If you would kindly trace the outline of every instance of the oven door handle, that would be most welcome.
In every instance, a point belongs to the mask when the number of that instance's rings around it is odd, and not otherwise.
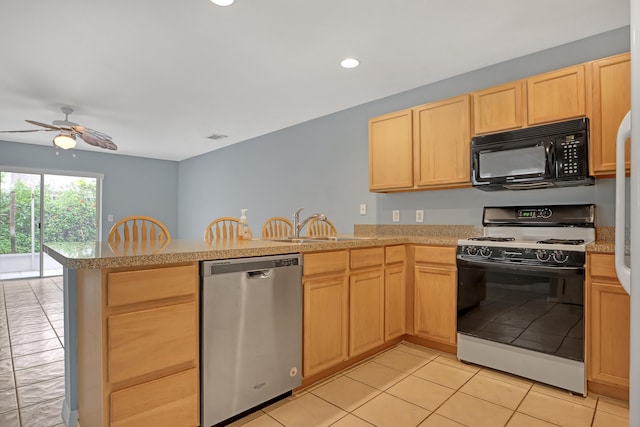
[[[505,270],[517,270],[522,272],[525,268],[527,272],[536,272],[553,273],[559,276],[577,275],[584,274],[584,267],[576,267],[552,266],[534,265],[518,263],[504,263],[481,260],[474,260],[472,261],[464,259],[458,256],[457,259],[458,267],[489,267],[496,270],[500,269]]]

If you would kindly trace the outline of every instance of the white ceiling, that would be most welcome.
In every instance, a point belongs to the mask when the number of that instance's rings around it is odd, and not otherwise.
[[[237,0],[231,7],[219,7],[206,0],[3,0],[0,10],[0,130],[33,129],[25,118],[47,123],[64,118],[59,106],[71,106],[76,110],[69,120],[109,134],[120,148],[116,153],[162,159],[180,160],[415,87],[629,24],[629,0]],[[26,134],[0,134],[0,139],[51,146],[52,132],[37,132]],[[349,70],[340,68],[339,61],[351,55],[360,59],[361,67]],[[216,142],[205,137],[215,133],[229,136]],[[100,150],[80,141],[78,149]]]

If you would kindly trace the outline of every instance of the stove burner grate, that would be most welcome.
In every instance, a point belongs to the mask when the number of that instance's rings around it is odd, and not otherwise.
[[[584,243],[584,239],[547,239],[543,240],[537,241],[538,244],[558,244],[575,245],[579,245]]]
[[[512,237],[490,237],[486,236],[484,237],[475,237],[469,238],[469,240],[482,241],[502,242],[513,241],[516,239]]]

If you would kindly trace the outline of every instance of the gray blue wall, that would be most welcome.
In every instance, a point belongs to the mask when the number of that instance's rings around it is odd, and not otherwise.
[[[178,163],[176,162],[79,150],[73,150],[77,157],[72,157],[72,153],[62,151],[57,156],[54,147],[0,141],[0,166],[5,166],[53,171],[64,171],[72,174],[86,172],[104,175],[102,191],[102,210],[103,214],[102,235],[105,240],[113,223],[107,221],[107,214],[113,214],[115,220],[128,215],[148,215],[160,219],[168,228],[173,235],[177,234],[178,222],[177,192],[178,188]]]
[[[620,29],[451,78],[313,120],[180,162],[179,167],[179,235],[184,238],[199,238],[209,221],[220,216],[239,216],[241,208],[249,208],[248,218],[255,235],[259,234],[264,220],[271,216],[290,216],[298,207],[305,207],[305,213],[323,212],[332,220],[340,233],[352,233],[354,224],[391,223],[391,210],[400,209],[401,224],[415,224],[415,209],[425,209],[425,224],[480,224],[482,207],[486,205],[565,203],[596,203],[598,207],[598,225],[613,225],[613,180],[599,180],[591,187],[488,193],[473,189],[443,190],[388,194],[374,194],[368,192],[368,156],[367,121],[371,117],[472,91],[551,70],[623,52],[629,51],[629,27]],[[367,203],[367,216],[359,216],[360,203]],[[399,79],[403,70],[398,70]]]
[[[157,217],[167,225],[174,238],[201,238],[205,227],[213,219],[220,216],[239,216],[241,208],[249,208],[248,218],[255,235],[259,235],[263,222],[270,216],[291,216],[294,210],[304,206],[303,216],[322,211],[333,221],[341,233],[352,233],[354,224],[391,223],[391,210],[400,209],[402,224],[415,224],[415,209],[425,210],[425,224],[480,224],[482,206],[489,205],[564,203],[596,203],[598,207],[598,225],[613,225],[613,180],[599,180],[591,187],[487,193],[472,189],[443,190],[388,194],[376,194],[368,192],[368,148],[367,121],[371,117],[522,78],[550,70],[615,54],[629,50],[629,27],[620,29],[441,81],[313,120],[180,162],[157,160],[78,150],[76,159],[64,152],[59,156],[49,147],[0,141],[0,165],[28,168],[103,173],[103,237],[112,225],[105,220],[109,213],[117,219],[134,213]],[[359,205],[366,202],[368,209],[367,216],[359,216]]]

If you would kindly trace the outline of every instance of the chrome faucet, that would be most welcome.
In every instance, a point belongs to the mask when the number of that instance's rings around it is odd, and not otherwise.
[[[299,215],[304,208],[299,208],[293,215],[292,226],[294,234],[293,238],[300,238],[300,233],[302,229],[311,219],[316,218],[320,221],[327,221],[326,215],[317,213],[312,215],[300,222]]]

